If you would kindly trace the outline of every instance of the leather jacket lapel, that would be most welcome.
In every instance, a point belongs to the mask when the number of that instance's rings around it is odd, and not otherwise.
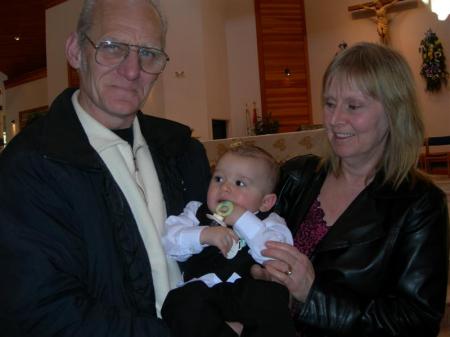
[[[331,228],[325,237],[321,241],[316,248],[316,253],[342,248],[377,240],[387,235],[386,231],[381,225],[382,220],[377,211],[377,201],[372,198],[368,189],[364,189],[352,203],[348,209],[342,214]],[[357,215],[364,211],[364,224],[359,221],[360,217]]]

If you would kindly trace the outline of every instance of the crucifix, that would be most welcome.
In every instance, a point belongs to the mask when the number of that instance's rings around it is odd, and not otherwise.
[[[397,2],[405,0],[375,0],[369,2],[353,5],[348,7],[348,11],[352,12],[360,10],[368,10],[374,12],[374,20],[377,25],[377,31],[379,36],[382,43],[387,44],[389,43],[389,19],[387,13],[388,8],[393,7]]]

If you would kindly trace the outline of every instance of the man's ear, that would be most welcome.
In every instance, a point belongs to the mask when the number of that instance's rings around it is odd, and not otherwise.
[[[72,32],[67,39],[65,45],[65,51],[66,57],[69,63],[73,68],[78,69],[80,68],[81,62],[81,51],[79,42],[78,35],[76,32]]]
[[[271,193],[265,195],[262,201],[262,203],[260,207],[260,211],[262,212],[266,212],[270,210],[275,205],[277,198],[276,194],[275,193]]]

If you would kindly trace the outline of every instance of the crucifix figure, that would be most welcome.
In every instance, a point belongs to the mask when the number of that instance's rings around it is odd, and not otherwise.
[[[348,7],[348,10],[352,12],[356,10],[360,10],[362,9],[369,10],[374,12],[375,16],[374,20],[377,25],[377,31],[379,36],[382,43],[388,44],[389,40],[389,19],[387,15],[387,9],[391,7],[401,0],[376,0],[369,2],[351,6]]]

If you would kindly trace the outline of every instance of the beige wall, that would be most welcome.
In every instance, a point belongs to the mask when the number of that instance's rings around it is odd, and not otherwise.
[[[226,23],[227,39],[228,69],[230,100],[230,109],[231,121],[229,131],[229,136],[234,137],[247,135],[245,116],[245,107],[253,108],[253,101],[260,112],[261,106],[260,85],[259,81],[258,56],[256,37],[256,26],[254,12],[254,0],[227,0],[227,19]]]
[[[68,76],[67,63],[65,55],[65,41],[69,34],[75,29],[78,15],[81,9],[82,1],[78,0],[69,0],[56,6],[49,8],[46,12],[46,37],[47,59],[48,97],[48,102],[52,102],[59,93],[67,87],[68,83]]]
[[[31,109],[47,105],[47,79],[44,78],[11,88],[6,90],[6,120],[7,140],[9,141],[14,135],[11,122],[13,119],[16,123],[16,132],[19,132],[19,111]]]
[[[161,3],[169,23],[167,39],[167,51],[171,59],[161,79],[164,97],[164,113],[166,118],[177,120],[192,127],[195,135],[205,140],[212,138],[211,119],[221,119],[229,121],[229,136],[245,136],[245,104],[255,101],[260,105],[257,59],[256,36],[254,17],[253,0],[166,0]],[[176,73],[183,73],[178,77]]]
[[[378,37],[375,23],[368,19],[352,19],[351,14],[347,11],[347,7],[362,2],[355,0],[341,0],[337,1],[325,0],[305,0],[305,4],[310,68],[313,117],[315,123],[321,123],[320,90],[321,78],[325,68],[338,49],[338,44],[342,41],[346,41],[349,45],[359,41],[367,41],[378,42]],[[419,1],[417,7],[390,14],[392,19],[390,27],[391,45],[405,56],[415,75],[420,101],[424,111],[424,117],[427,133],[431,135],[450,135],[450,86],[437,93],[432,94],[425,92],[425,81],[419,76],[421,61],[421,56],[418,51],[419,45],[427,29],[431,28],[441,39],[447,59],[447,70],[450,71],[450,15],[445,22],[438,21],[436,16],[432,13]]]

